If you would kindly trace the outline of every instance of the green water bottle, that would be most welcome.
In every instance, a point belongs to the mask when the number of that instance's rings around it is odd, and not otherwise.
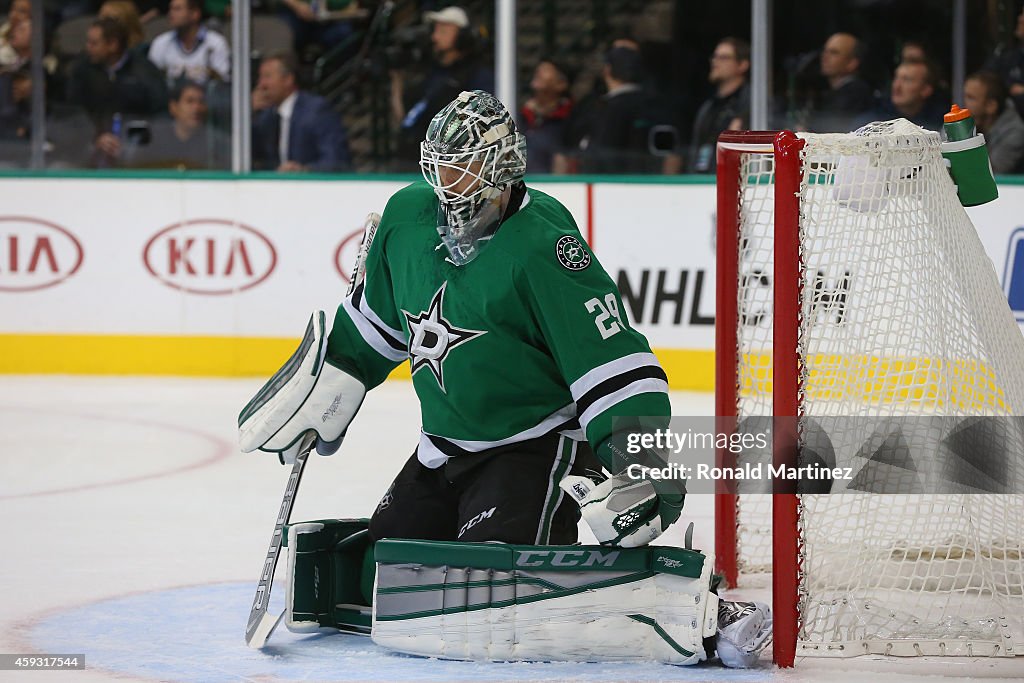
[[[954,103],[950,111],[944,115],[943,129],[947,140],[941,144],[941,154],[946,160],[950,174],[957,187],[958,196],[962,205],[966,207],[983,204],[998,198],[998,192],[991,166],[984,137],[976,131],[975,122],[969,109],[962,109]]]

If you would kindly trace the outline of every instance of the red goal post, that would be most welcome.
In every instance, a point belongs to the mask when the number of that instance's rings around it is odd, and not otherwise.
[[[799,295],[797,287],[800,277],[798,224],[800,171],[799,153],[805,143],[790,132],[727,131],[720,136],[717,154],[718,172],[716,258],[716,321],[736,321],[739,314],[737,297],[739,240],[740,157],[753,152],[775,156],[775,240],[774,283],[791,282],[791,287],[776,287],[774,297],[775,319],[789,324],[775,324],[773,328],[774,348],[792,350],[785,358],[774,357],[773,415],[795,417],[799,414],[798,393],[797,318],[799,314]],[[772,496],[773,556],[773,613],[776,635],[774,645],[774,657],[779,666],[793,666],[798,618],[796,595],[798,580],[796,563],[780,559],[798,557],[797,502],[795,493],[778,493]],[[738,360],[737,324],[716,324],[716,416],[723,421],[721,431],[732,431],[737,416],[738,390],[736,371]],[[728,586],[735,587],[738,582],[737,549],[737,498],[735,492],[722,491],[716,497],[716,570],[723,574]],[[795,435],[783,430],[773,430],[773,454],[793,452],[786,444],[795,444]],[[719,449],[717,465],[735,466],[735,456],[726,449]]]

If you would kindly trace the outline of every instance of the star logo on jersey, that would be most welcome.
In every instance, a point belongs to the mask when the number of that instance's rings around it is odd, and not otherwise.
[[[454,348],[486,333],[486,332],[455,327],[443,316],[444,298],[447,282],[445,282],[433,296],[427,310],[417,315],[402,310],[407,320],[410,334],[409,353],[411,360],[411,374],[415,375],[420,369],[427,368],[434,375],[441,390],[445,392],[443,373],[443,363]]]

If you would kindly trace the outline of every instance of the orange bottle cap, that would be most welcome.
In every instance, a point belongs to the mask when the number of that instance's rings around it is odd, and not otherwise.
[[[966,108],[960,108],[957,104],[953,104],[950,111],[944,115],[944,123],[950,123],[960,121],[972,116],[971,111]]]

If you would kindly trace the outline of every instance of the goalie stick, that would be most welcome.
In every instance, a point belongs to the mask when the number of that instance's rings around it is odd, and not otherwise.
[[[262,571],[246,628],[246,644],[252,648],[261,649],[284,615],[284,611],[275,617],[268,613],[269,599],[273,579],[283,540],[283,526],[288,523],[296,492],[308,457],[316,440],[316,432],[310,431],[303,438],[288,481]],[[379,214],[369,213],[364,224],[364,232],[346,296],[351,296],[357,284],[361,283],[365,274],[365,258],[381,219]]]
[[[288,522],[305,465],[316,440],[316,433],[311,431],[304,436],[290,474],[273,533],[262,569],[254,600],[247,623],[245,635],[246,644],[253,648],[262,648],[282,617],[283,612],[275,617],[268,613],[269,599],[274,575],[282,544],[283,528]]]

